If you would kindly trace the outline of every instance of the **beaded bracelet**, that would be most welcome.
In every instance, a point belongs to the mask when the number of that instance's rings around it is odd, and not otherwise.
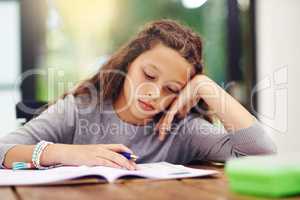
[[[53,144],[52,142],[42,141],[40,141],[35,147],[32,154],[32,162],[34,166],[38,169],[48,169],[53,167],[55,166],[48,166],[46,167],[41,165],[40,163],[40,159],[42,154],[44,150],[49,144]]]

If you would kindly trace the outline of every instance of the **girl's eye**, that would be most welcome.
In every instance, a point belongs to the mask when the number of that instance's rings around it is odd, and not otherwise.
[[[151,76],[146,73],[143,74],[145,75],[147,79],[154,80],[156,78],[153,76]]]
[[[173,93],[177,93],[175,94],[179,93],[179,90],[176,90],[169,87],[167,87],[168,90]]]

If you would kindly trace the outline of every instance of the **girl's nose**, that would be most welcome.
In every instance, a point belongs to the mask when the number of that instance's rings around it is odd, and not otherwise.
[[[141,94],[142,94],[144,98],[151,99],[155,99],[159,98],[161,93],[161,89],[160,85],[155,84],[151,83],[144,83],[140,85],[139,86],[137,89],[138,94],[140,89],[141,90]]]
[[[146,98],[153,99],[157,99],[161,96],[160,95],[161,90],[159,86],[155,85],[156,86],[148,87],[148,90],[145,91],[145,94]]]
[[[158,89],[154,89],[156,90],[147,91],[145,95],[146,98],[155,99],[160,97],[160,90]]]

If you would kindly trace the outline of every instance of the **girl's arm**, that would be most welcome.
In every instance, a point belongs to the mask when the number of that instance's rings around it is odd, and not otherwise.
[[[11,165],[11,161],[29,161],[30,159],[28,156],[32,150],[32,146],[43,140],[56,143],[64,143],[68,144],[72,143],[73,135],[75,131],[75,126],[77,115],[74,96],[70,95],[58,101],[43,112],[38,116],[19,128],[12,132],[2,136],[0,139],[0,167],[3,167],[4,159],[8,160],[7,164]]]
[[[4,158],[3,165],[6,168],[12,168],[12,163],[18,161],[27,162],[27,163],[31,162],[32,155],[34,147],[34,145],[17,145],[8,150]],[[48,152],[49,148],[55,148],[54,146],[50,145],[44,151],[44,155],[47,154],[46,159],[44,158],[46,157],[43,158],[41,163],[43,166],[47,166],[52,165],[59,164],[58,159],[59,161],[58,156],[62,156],[58,154],[54,156],[50,152],[50,155]]]
[[[256,118],[247,111],[244,107],[213,81],[205,75],[196,75],[186,86],[171,106],[169,111],[161,120],[158,124],[160,128],[162,123],[167,129],[175,114],[179,113],[179,110],[185,108],[187,112],[202,98],[208,106],[211,114],[215,115],[222,121],[225,128],[216,126],[201,118],[197,115],[191,113],[184,120],[183,127],[176,129],[180,130],[179,134],[183,134],[184,141],[182,141],[190,153],[192,159],[224,161],[231,157],[237,157],[243,155],[247,155],[268,154],[276,152],[276,147],[270,138],[264,130]],[[159,135],[164,137],[165,133],[162,128]]]
[[[240,129],[230,133],[227,132],[223,127],[214,125],[204,119],[199,117],[198,114],[192,113],[185,118],[181,128],[177,128],[180,132],[176,133],[183,136],[178,138],[182,139],[181,143],[184,147],[190,160],[210,160],[223,162],[230,158],[250,155],[273,154],[277,152],[276,147],[269,135],[264,130],[260,123],[256,121],[249,127]]]
[[[71,165],[87,165],[92,166],[97,165],[113,167],[118,168],[125,168],[131,170],[138,169],[135,163],[126,159],[126,158],[117,153],[120,152],[126,152],[133,153],[130,149],[125,146],[121,144],[110,144],[88,145],[78,145],[56,144],[51,144],[46,147],[42,153],[40,162],[42,166],[49,166],[58,164]],[[16,161],[31,162],[34,145],[17,145],[13,147],[6,153],[3,164],[7,168],[12,168],[12,163]]]
[[[78,165],[102,165],[114,167],[126,167],[127,169],[131,169],[135,168],[135,164],[129,161],[116,152],[121,151],[131,151],[123,145],[109,144],[111,145],[71,145],[73,142],[73,136],[78,118],[78,114],[75,99],[72,95],[70,95],[51,106],[37,117],[33,119],[15,131],[5,135],[0,138],[0,168],[3,167],[11,168],[13,162],[21,161],[22,162],[31,162],[34,145],[43,140],[55,143],[48,145],[42,155],[41,164],[46,166],[55,164]]]
[[[172,121],[177,113],[180,117],[185,117],[192,107],[196,105],[200,99],[203,99],[209,108],[209,114],[217,116],[222,122],[224,126],[227,130],[231,132],[239,130],[245,128],[250,127],[254,122],[257,119],[247,111],[244,107],[217,84],[212,80],[208,77],[204,75],[195,75],[187,84],[176,98],[172,104],[169,110],[160,120],[156,125],[155,129],[159,129],[159,139],[162,141],[167,133],[166,130],[170,130]]]
[[[197,78],[198,84],[197,82],[196,94],[204,100],[207,104],[211,112],[217,116],[221,121],[224,125],[225,129],[231,132],[250,127],[254,122],[257,119],[252,115],[236,100],[230,95],[222,88],[208,77],[204,75],[198,75]]]

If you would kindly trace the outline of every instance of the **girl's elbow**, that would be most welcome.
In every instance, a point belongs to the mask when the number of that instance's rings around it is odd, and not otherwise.
[[[277,146],[273,143],[269,144],[271,145],[266,145],[263,149],[263,154],[277,154],[278,150],[277,151]]]
[[[264,155],[277,154],[277,148],[275,144],[273,143],[264,144],[266,143],[262,144],[252,145],[251,147],[245,148],[234,148],[232,152],[232,153],[234,157],[247,156]]]
[[[248,155],[264,155],[277,154],[277,148],[275,144],[274,143],[270,143],[270,144],[259,145],[255,147],[251,153],[250,151]]]

